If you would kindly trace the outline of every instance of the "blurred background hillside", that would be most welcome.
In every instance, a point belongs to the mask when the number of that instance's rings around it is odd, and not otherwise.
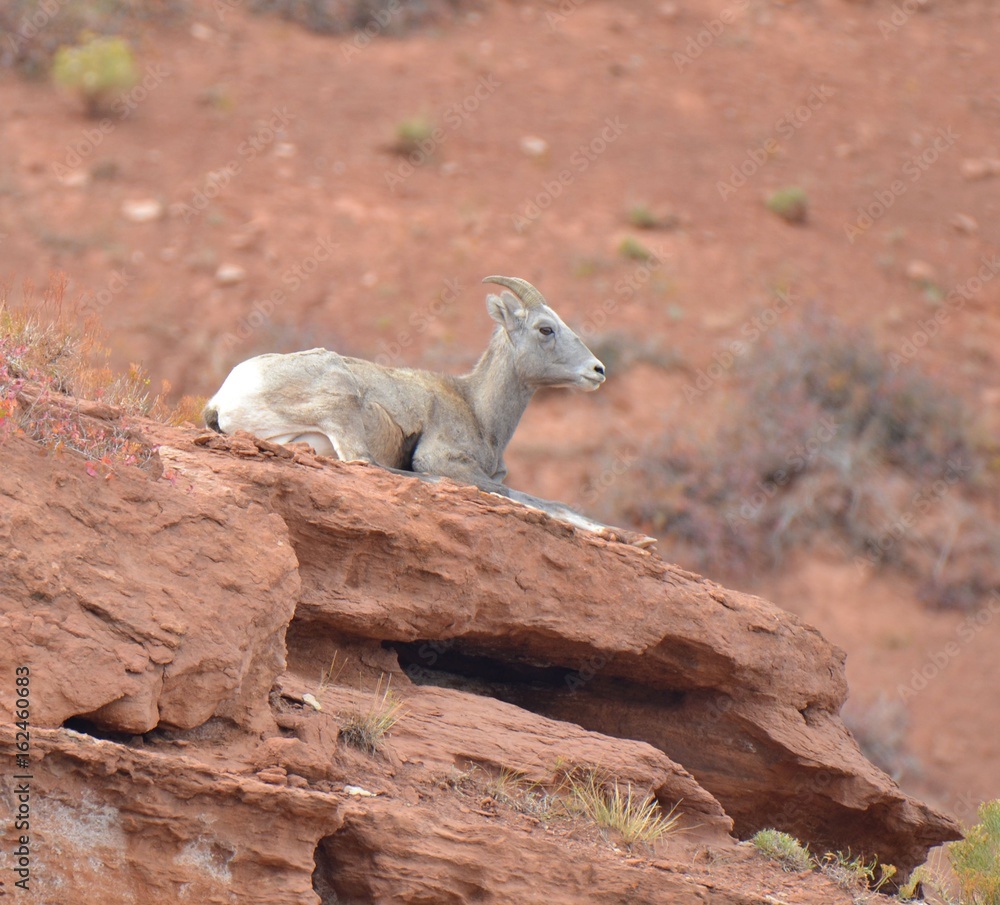
[[[481,277],[499,272],[531,280],[608,366],[609,380],[598,394],[543,393],[530,408],[508,452],[511,485],[656,534],[663,558],[770,598],[805,617],[848,652],[849,721],[868,753],[912,792],[968,820],[980,801],[1000,796],[1000,512],[996,501],[1000,471],[1000,224],[1000,62],[993,47],[1000,11],[985,0],[640,0],[622,5],[600,0],[343,0],[11,0],[0,8],[0,269],[10,303],[65,316],[104,330],[115,366],[142,365],[165,400],[211,395],[234,364],[256,353],[321,346],[395,365],[467,371],[490,335]]]

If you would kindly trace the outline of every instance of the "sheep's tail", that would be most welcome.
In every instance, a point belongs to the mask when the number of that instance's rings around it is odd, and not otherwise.
[[[203,412],[203,416],[206,426],[219,433],[222,433],[218,418],[218,407],[209,403],[205,408]]]

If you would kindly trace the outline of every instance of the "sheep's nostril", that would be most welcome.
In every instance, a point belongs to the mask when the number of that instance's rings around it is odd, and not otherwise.
[[[602,376],[605,376],[605,367],[599,363],[594,366],[595,371]]]

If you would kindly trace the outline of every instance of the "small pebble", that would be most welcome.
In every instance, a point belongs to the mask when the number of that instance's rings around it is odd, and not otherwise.
[[[375,793],[368,791],[361,787],[352,785],[345,785],[343,791],[347,794],[357,797],[375,797]]]
[[[908,279],[914,282],[921,283],[934,283],[936,278],[936,273],[932,265],[925,261],[916,259],[910,261],[906,266],[905,273]]]
[[[130,199],[123,202],[121,208],[122,215],[132,223],[144,223],[151,222],[161,219],[164,213],[164,205],[156,199]]]
[[[949,224],[960,233],[967,235],[972,235],[978,232],[979,228],[979,224],[972,216],[962,213],[955,213],[949,220]]]
[[[960,167],[962,176],[968,181],[976,181],[988,178],[1000,173],[1000,160],[987,158],[966,158],[961,163]]]
[[[59,182],[64,186],[70,188],[81,188],[86,186],[90,180],[89,174],[84,170],[71,170],[59,177]]]
[[[544,139],[537,136],[525,136],[520,139],[520,148],[523,153],[531,157],[539,158],[545,156],[549,150],[549,143]]]
[[[215,279],[218,284],[225,286],[238,284],[246,278],[246,272],[244,268],[238,264],[226,263],[221,263],[217,269],[215,275]]]

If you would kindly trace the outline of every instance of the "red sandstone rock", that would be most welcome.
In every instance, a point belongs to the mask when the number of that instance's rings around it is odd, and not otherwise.
[[[0,664],[28,664],[32,671],[32,721],[50,728],[79,715],[106,729],[138,734],[163,723],[188,729],[219,715],[258,729],[271,724],[265,695],[284,662],[283,632],[294,610],[299,584],[296,561],[282,518],[247,500],[235,502],[231,493],[209,496],[150,479],[137,469],[122,468],[108,480],[88,475],[81,457],[71,454],[41,456],[37,445],[15,436],[2,446],[0,476]],[[0,698],[0,718],[9,723],[11,701],[7,694]]]
[[[373,468],[333,463],[317,473],[284,463],[225,458],[219,449],[212,468],[249,494],[265,492],[285,520],[299,561],[302,586],[297,616],[317,633],[395,643],[407,672],[420,682],[442,669],[480,678],[501,675],[499,693],[520,706],[609,735],[648,741],[690,772],[724,807],[742,838],[771,825],[795,834],[821,848],[870,852],[906,871],[922,861],[929,847],[957,835],[955,822],[907,796],[863,756],[838,715],[847,695],[843,653],[796,617],[754,596],[727,590],[634,547],[602,540],[508,501],[453,484],[401,479]],[[206,467],[180,445],[165,454],[180,466]]]
[[[727,845],[730,826],[742,836],[763,825],[787,829],[816,846],[877,855],[906,871],[934,844],[956,836],[955,823],[906,796],[863,757],[838,716],[846,694],[842,653],[797,619],[757,598],[727,590],[634,547],[597,538],[500,498],[445,482],[434,484],[266,447],[246,438],[198,443],[190,432],[145,422],[167,481],[130,468],[96,479],[73,454],[41,456],[36,446],[16,437],[3,446],[0,474],[0,663],[30,665],[35,866],[42,901],[106,902],[109,878],[136,901],[346,902],[593,901],[761,902],[769,892],[699,874],[690,857],[671,862],[680,845]],[[488,809],[447,777],[472,765],[490,776],[505,768],[550,787],[565,766],[592,765],[679,808],[700,833],[661,842],[656,865],[624,856],[579,827],[560,832],[492,803]],[[374,686],[388,674],[405,707],[383,756],[372,758],[337,740],[346,710],[370,707]],[[0,757],[13,760],[12,696],[3,689]],[[57,727],[73,717],[103,741]],[[816,901],[840,901],[828,887]]]

